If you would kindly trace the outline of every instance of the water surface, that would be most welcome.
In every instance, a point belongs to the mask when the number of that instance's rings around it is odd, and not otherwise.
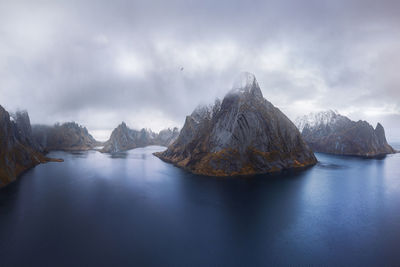
[[[356,265],[365,266],[400,265],[400,154],[390,155],[383,159],[366,159],[316,154],[320,163],[314,167],[300,172],[290,172],[278,175],[263,175],[245,178],[213,178],[193,175],[163,162],[150,153],[165,149],[161,147],[147,147],[111,156],[94,151],[76,153],[52,152],[49,156],[65,158],[65,162],[43,164],[27,172],[16,182],[0,190],[0,265],[35,266],[72,266],[77,265],[110,266],[222,266],[309,265]]]

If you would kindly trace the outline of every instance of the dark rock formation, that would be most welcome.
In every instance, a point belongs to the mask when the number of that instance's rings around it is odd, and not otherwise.
[[[123,121],[118,127],[114,129],[109,140],[105,144],[101,152],[106,153],[114,153],[128,150],[140,147],[146,147],[144,146],[154,145],[167,146],[178,137],[179,132],[178,128],[161,130],[159,134],[152,132],[151,130],[143,129],[139,131],[128,128]]]
[[[16,128],[16,135],[17,139],[21,141],[23,143],[28,145],[38,151],[41,151],[39,144],[34,140],[32,132],[32,129],[29,116],[27,112],[28,111],[18,111],[15,113],[10,114],[11,120],[13,120]]]
[[[34,140],[40,145],[42,149],[46,151],[57,150],[72,151],[87,150],[95,148],[97,146],[101,145],[101,143],[97,141],[91,136],[86,128],[81,126],[74,122],[70,122],[62,124],[55,124],[54,126],[38,125],[33,125],[32,129]]]
[[[39,147],[32,137],[32,132],[29,117],[26,111],[14,113],[11,118],[9,114],[4,108],[0,106],[0,187],[4,186],[13,181],[23,172],[37,165],[37,164],[47,162],[51,160],[39,151]]]
[[[280,171],[284,169],[304,167],[314,165],[317,161],[313,153],[305,143],[296,127],[283,113],[264,98],[254,75],[245,72],[232,89],[224,98],[222,103],[217,99],[213,105],[201,106],[195,109],[191,115],[186,117],[185,123],[177,140],[164,152],[155,153],[159,158],[197,174],[217,176],[245,175]]]
[[[353,121],[346,117],[334,111],[330,110],[324,112],[314,113],[301,117],[296,120],[296,124],[301,132],[304,139],[315,152],[319,152],[343,155],[350,155],[370,157],[380,156],[386,154],[395,153],[395,150],[387,143],[384,129],[379,122],[375,129],[366,121]]]

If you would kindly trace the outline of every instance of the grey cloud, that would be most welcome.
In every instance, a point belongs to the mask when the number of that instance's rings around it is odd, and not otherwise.
[[[266,97],[293,118],[315,109],[337,109],[355,118],[387,121],[386,130],[395,133],[389,136],[400,136],[399,116],[400,112],[400,79],[396,72],[400,67],[398,52],[400,44],[400,18],[396,11],[400,9],[400,3],[395,1],[175,1],[0,1],[0,104],[10,109],[27,108],[35,123],[49,123],[74,119],[88,126],[90,130],[110,130],[123,120],[134,127],[151,127],[157,130],[164,127],[182,124],[185,116],[199,103],[206,103],[225,94],[238,72],[245,70],[255,73]]]

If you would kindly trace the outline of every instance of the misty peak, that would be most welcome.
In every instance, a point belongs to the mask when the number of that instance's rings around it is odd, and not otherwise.
[[[229,93],[232,94],[250,94],[253,96],[263,98],[263,96],[261,90],[254,74],[247,72],[242,72],[237,78],[234,83],[232,89]]]

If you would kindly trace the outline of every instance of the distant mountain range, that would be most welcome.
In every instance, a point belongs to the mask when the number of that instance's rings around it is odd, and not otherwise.
[[[375,129],[366,121],[353,121],[333,110],[314,113],[296,119],[295,123],[301,132],[304,139],[315,152],[320,152],[343,155],[350,155],[370,157],[374,157],[394,153],[396,152],[387,142],[384,129],[382,125],[378,123]]]
[[[54,126],[40,125],[32,125],[32,134],[34,139],[40,146],[44,151],[60,150],[69,151],[87,150],[92,149],[98,146],[102,145],[102,143],[95,140],[89,133],[86,127],[81,126],[74,122],[69,122],[61,124],[55,124]]]
[[[148,129],[135,130],[130,128],[123,122],[113,130],[107,142],[97,142],[86,128],[74,122],[52,125],[31,125],[28,113],[22,110],[11,115],[0,105],[0,187],[12,182],[24,171],[40,163],[57,160],[48,158],[44,155],[50,151],[57,150],[72,151],[94,149],[102,145],[101,153],[114,153],[151,145],[167,146],[167,150],[154,154],[161,159],[197,174],[216,176],[244,175],[276,172],[281,170],[311,166],[318,162],[312,151],[344,155],[374,157],[397,152],[387,142],[384,128],[379,122],[374,129],[367,121],[353,121],[333,110],[306,115],[299,118],[293,123],[277,108],[264,98],[255,76],[249,73],[243,73],[221,102],[218,98],[214,104],[199,106],[187,117],[181,131],[176,128],[169,128],[156,133]]]
[[[101,152],[106,153],[114,153],[151,145],[169,146],[178,136],[179,132],[178,128],[170,129],[166,129],[161,131],[157,134],[147,129],[135,130],[128,128],[124,121],[118,127],[114,129],[108,141],[105,142],[104,146],[101,150]]]

